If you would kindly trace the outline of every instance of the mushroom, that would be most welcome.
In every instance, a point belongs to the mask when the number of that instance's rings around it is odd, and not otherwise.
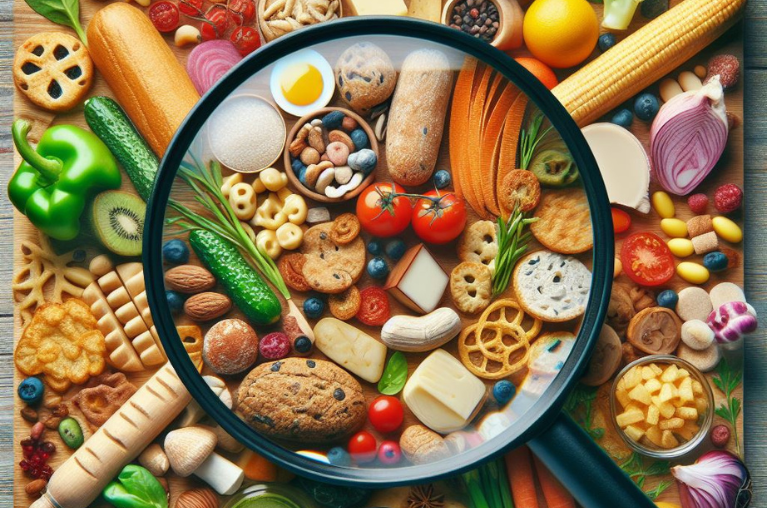
[[[217,448],[230,453],[238,453],[243,450],[244,446],[221,427],[218,424],[210,427],[206,426],[203,427],[210,430],[217,436]]]
[[[170,465],[169,460],[159,444],[154,443],[150,445],[139,455],[138,460],[139,464],[150,472],[154,476],[159,477],[166,474]]]
[[[202,377],[217,397],[226,405],[228,409],[232,409],[233,405],[233,401],[231,393],[223,380],[215,376],[206,375]],[[205,415],[204,410],[200,407],[198,403],[192,400],[184,410],[178,420],[178,427],[189,427],[194,425],[201,420]]]
[[[677,347],[681,338],[681,322],[674,312],[669,309],[661,307],[650,307],[639,312],[631,319],[627,332],[627,338],[630,343],[639,350],[649,354],[671,354]]]
[[[738,301],[731,301],[720,306],[708,316],[707,323],[714,333],[717,342],[724,345],[735,343],[744,337],[744,336],[753,332],[757,329],[758,324],[755,312],[750,309],[747,303]]]
[[[614,329],[605,323],[602,327],[599,337],[590,360],[587,372],[581,379],[581,383],[588,386],[599,386],[608,381],[620,366],[622,357],[621,341]]]
[[[167,434],[164,444],[165,452],[169,460],[171,469],[182,478],[193,474],[208,484],[221,495],[232,495],[238,490],[244,479],[244,473],[242,469],[222,456],[214,452],[217,442],[216,434],[210,430],[199,427],[187,427],[174,430]]]
[[[381,341],[391,349],[409,352],[425,352],[442,346],[460,333],[461,329],[461,319],[455,311],[444,306],[426,315],[416,317],[404,315],[395,316],[386,321],[381,330]]]

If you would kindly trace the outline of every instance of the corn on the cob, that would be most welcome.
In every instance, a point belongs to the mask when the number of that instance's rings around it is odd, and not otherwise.
[[[676,6],[641,28],[618,44],[559,84],[552,91],[573,117],[579,126],[587,125],[633,96],[682,64],[721,35],[739,19],[746,0],[685,0]]]

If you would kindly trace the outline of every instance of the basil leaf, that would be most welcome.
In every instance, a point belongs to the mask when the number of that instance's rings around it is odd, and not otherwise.
[[[168,508],[166,492],[160,483],[149,471],[142,467],[134,465],[127,465],[121,472],[116,481],[111,482],[103,491],[103,496],[107,502],[118,508]]]
[[[78,36],[84,44],[87,44],[86,36],[79,21],[79,0],[25,0],[28,5],[36,12],[54,23],[70,27],[75,30]]]
[[[395,395],[403,389],[407,380],[408,370],[407,360],[404,354],[397,350],[388,361],[378,385],[379,392],[385,395]]]

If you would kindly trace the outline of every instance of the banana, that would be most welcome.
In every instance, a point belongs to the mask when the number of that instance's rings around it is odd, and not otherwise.
[[[424,352],[440,347],[455,337],[461,330],[461,319],[455,311],[444,306],[428,314],[419,317],[403,315],[393,316],[383,326],[381,332],[381,339],[390,349],[408,352]]]

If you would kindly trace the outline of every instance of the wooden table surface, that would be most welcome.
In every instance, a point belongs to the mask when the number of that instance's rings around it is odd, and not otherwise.
[[[745,172],[748,206],[746,210],[746,290],[750,301],[762,316],[767,315],[767,277],[767,259],[758,249],[767,239],[767,220],[762,218],[762,202],[767,199],[767,178],[763,171],[767,164],[760,155],[767,153],[767,113],[762,105],[767,101],[767,27],[767,0],[751,0],[747,8],[745,27],[745,142]],[[12,507],[13,477],[13,370],[12,366],[13,332],[12,297],[9,283],[12,276],[13,234],[13,210],[2,191],[0,203],[0,258],[8,261],[0,264],[0,507]],[[751,337],[746,346],[746,393],[745,397],[746,459],[754,478],[755,490],[755,506],[767,506],[767,446],[765,442],[767,417],[767,383],[763,363],[767,361],[767,344],[763,343],[767,334],[760,332]],[[13,111],[13,87],[10,68],[15,49],[13,43],[13,0],[0,0],[0,189],[5,189],[6,182],[13,172],[13,149],[9,134]]]

